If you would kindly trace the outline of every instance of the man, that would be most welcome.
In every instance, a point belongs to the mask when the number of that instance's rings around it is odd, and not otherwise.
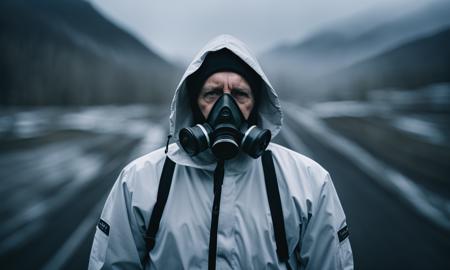
[[[329,175],[321,166],[304,156],[269,141],[280,131],[282,120],[282,113],[277,95],[255,59],[242,42],[228,35],[222,35],[209,42],[189,66],[177,88],[171,107],[170,132],[175,142],[166,148],[157,150],[132,162],[123,169],[107,200],[97,227],[89,264],[89,269],[331,269],[353,269],[353,261],[345,216]]]

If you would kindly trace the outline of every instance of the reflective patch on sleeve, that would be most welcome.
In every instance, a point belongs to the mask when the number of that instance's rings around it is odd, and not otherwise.
[[[349,232],[347,224],[346,226],[339,230],[337,234],[338,234],[339,242],[341,242],[346,239],[349,235]]]
[[[98,225],[97,225],[100,230],[108,236],[109,236],[109,233],[110,227],[104,220],[100,219],[99,220]]]

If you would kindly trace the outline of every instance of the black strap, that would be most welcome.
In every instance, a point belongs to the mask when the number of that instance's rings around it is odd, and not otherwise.
[[[271,151],[266,150],[262,157],[262,161],[265,179],[266,188],[273,224],[277,249],[277,254],[280,261],[286,263],[288,269],[292,269],[288,262],[289,256],[284,223],[284,219],[280,197]],[[166,157],[158,189],[157,200],[153,209],[148,228],[145,236],[147,252],[143,262],[149,260],[149,252],[154,248],[156,234],[158,230],[163,211],[167,200],[171,185],[175,164],[173,161]],[[224,161],[219,161],[214,173],[214,198],[213,203],[210,236],[208,264],[208,269],[212,270],[216,269],[217,239],[218,221],[220,210],[220,203],[224,172]]]
[[[284,217],[281,203],[279,190],[276,175],[271,150],[266,150],[262,156],[262,163],[264,172],[266,189],[267,194],[271,213],[272,221],[274,229],[275,237],[277,248],[277,254],[280,261],[286,263],[288,269],[290,269],[290,266],[288,262],[289,254],[285,230]]]
[[[210,232],[209,252],[208,263],[208,270],[215,270],[216,268],[217,241],[217,236],[218,224],[220,209],[220,203],[222,187],[224,175],[224,160],[219,160],[217,164],[216,168],[214,172],[214,198],[213,202],[211,223]]]
[[[166,157],[159,184],[156,203],[155,203],[150,219],[149,225],[147,229],[146,234],[144,237],[146,242],[146,254],[144,260],[145,263],[149,258],[149,253],[153,248],[155,244],[155,238],[159,228],[160,222],[164,208],[166,204],[172,181],[175,165],[175,163],[167,157]]]

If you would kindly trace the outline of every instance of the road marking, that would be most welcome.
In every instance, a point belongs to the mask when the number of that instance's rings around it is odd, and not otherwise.
[[[79,190],[85,186],[97,176],[105,162],[95,155],[90,154],[77,161],[79,173],[59,191],[53,196],[39,201],[32,206],[22,211],[3,224],[1,228],[1,235],[12,235],[8,238],[3,240],[0,244],[0,255],[10,249],[21,245],[23,241],[30,239],[24,236],[31,236],[35,231],[30,231],[26,228],[26,225],[37,221],[48,215],[51,212],[65,204],[68,201],[78,194]]]
[[[381,161],[375,158],[365,150],[351,141],[341,136],[329,128],[309,111],[294,104],[288,102],[284,102],[285,113],[291,117],[295,122],[304,127],[323,143],[334,149],[345,156],[361,169],[369,175],[381,185],[388,189],[393,191],[418,213],[433,223],[447,231],[450,231],[450,200],[443,198],[437,194],[417,185],[410,179]]]
[[[95,228],[97,218],[100,216],[100,213],[107,196],[104,196],[88,215],[80,224],[77,228],[64,243],[61,247],[50,259],[42,268],[44,270],[63,269],[69,260],[73,255],[92,229]]]
[[[36,234],[45,226],[45,222],[42,220],[37,220],[37,221],[27,224],[20,229],[20,231],[10,235],[4,239],[3,238],[0,247],[0,255],[4,256],[4,254],[15,249],[19,248],[25,244],[29,239],[29,236],[32,235]]]
[[[313,153],[302,141],[299,137],[295,135],[294,131],[288,126],[284,125],[280,133],[280,134],[285,140],[291,149],[299,153],[309,157],[311,158],[313,157]]]

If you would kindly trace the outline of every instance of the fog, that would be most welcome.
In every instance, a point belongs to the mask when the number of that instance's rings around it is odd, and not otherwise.
[[[268,78],[278,93],[284,117],[281,131],[272,141],[315,161],[329,172],[347,218],[356,269],[450,269],[450,181],[450,2],[445,0],[425,1],[352,1],[247,1],[243,2],[207,1],[29,0],[0,0],[0,198],[0,265],[6,269],[84,269],[86,269],[96,226],[104,203],[121,170],[133,160],[175,142],[169,131],[170,102],[181,75],[194,54],[211,38],[222,33],[232,34],[245,42],[256,54]],[[189,245],[195,248],[199,238]]]
[[[134,34],[148,46],[160,53],[170,60],[186,64],[207,41],[215,36],[223,33],[232,34],[246,42],[255,53],[261,53],[279,44],[297,42],[321,29],[337,23],[341,24],[343,29],[348,28],[361,31],[383,21],[395,18],[426,5],[429,1],[407,1],[401,0],[391,1],[387,0],[377,1],[364,0],[360,1],[351,0],[337,1],[297,1],[291,0],[276,2],[268,0],[260,1],[254,0],[231,3],[227,1],[215,1],[199,0],[186,2],[181,0],[175,1],[151,1],[140,0],[130,3],[118,0],[90,0],[103,14],[129,31]],[[358,23],[345,24],[345,19],[356,18]]]

